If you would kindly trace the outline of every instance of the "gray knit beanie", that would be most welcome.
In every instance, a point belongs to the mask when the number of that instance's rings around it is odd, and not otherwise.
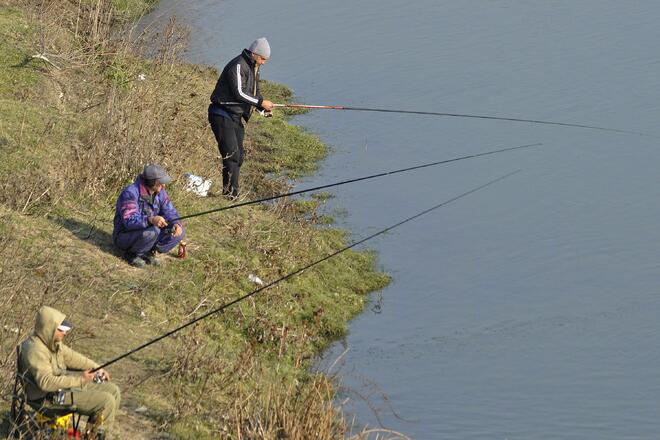
[[[253,53],[257,54],[267,59],[270,58],[271,51],[269,43],[265,37],[262,37],[257,39],[249,46],[248,50]]]

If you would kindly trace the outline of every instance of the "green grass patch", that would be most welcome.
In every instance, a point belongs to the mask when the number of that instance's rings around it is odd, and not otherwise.
[[[9,97],[18,97],[29,89],[36,86],[41,76],[29,65],[33,64],[38,65],[42,62],[31,58],[33,54],[27,43],[32,37],[35,32],[28,24],[21,10],[12,8],[0,7],[0,42],[0,96]]]
[[[132,20],[141,16],[153,9],[158,2],[158,0],[112,0],[113,6],[116,8],[117,12],[127,19]]]

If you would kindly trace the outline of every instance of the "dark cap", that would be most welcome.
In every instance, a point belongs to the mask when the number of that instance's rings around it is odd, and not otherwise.
[[[172,179],[167,173],[164,168],[157,164],[146,164],[142,173],[142,177],[146,180],[158,180],[161,184],[166,184],[171,183]]]
[[[57,329],[63,332],[67,332],[73,328],[73,325],[69,320],[65,319],[60,323],[62,324],[58,325]]]

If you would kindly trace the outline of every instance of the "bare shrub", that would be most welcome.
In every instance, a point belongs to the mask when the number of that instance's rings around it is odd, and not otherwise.
[[[253,394],[253,397],[235,405],[232,412],[234,422],[233,429],[237,438],[256,439],[303,439],[310,438],[310,434],[315,438],[330,439],[343,437],[345,427],[332,403],[334,392],[332,385],[322,376],[314,376],[308,383],[294,384],[271,385]]]
[[[158,32],[156,35],[158,49],[155,58],[157,64],[171,71],[180,60],[181,55],[187,46],[189,35],[189,29],[177,22],[176,16],[172,16],[165,28],[160,35],[160,39]]]

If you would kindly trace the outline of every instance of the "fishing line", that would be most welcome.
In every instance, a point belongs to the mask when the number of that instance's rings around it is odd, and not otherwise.
[[[290,104],[274,104],[274,107],[283,108],[320,109],[357,111],[389,113],[423,115],[450,117],[467,118],[508,121],[539,124],[561,126],[589,129],[636,135],[657,138],[658,136],[635,131],[611,128],[589,125],[574,123],[569,123],[539,120],[508,117],[499,117],[495,116],[436,112],[406,110],[392,109],[370,108],[342,106],[320,105]],[[235,102],[223,102],[218,105],[243,105],[243,103]]]
[[[178,327],[133,349],[128,352],[117,357],[92,370],[94,372],[107,367],[124,358],[141,350],[202,320],[250,297],[258,293],[292,277],[310,268],[365,242],[385,233],[441,207],[445,206],[466,196],[476,192],[520,172],[520,169],[497,178],[436,205],[429,208],[388,227],[344,247],[296,270],[274,281],[222,305]]]
[[[256,200],[238,203],[223,207],[183,216],[170,220],[170,223],[176,221],[195,217],[254,204],[318,190],[347,184],[379,177],[430,167],[442,164],[499,153],[509,151],[539,146],[543,143],[536,143],[506,148],[468,155],[456,158],[439,161],[424,164],[380,173],[367,176],[314,187],[263,198]]]

